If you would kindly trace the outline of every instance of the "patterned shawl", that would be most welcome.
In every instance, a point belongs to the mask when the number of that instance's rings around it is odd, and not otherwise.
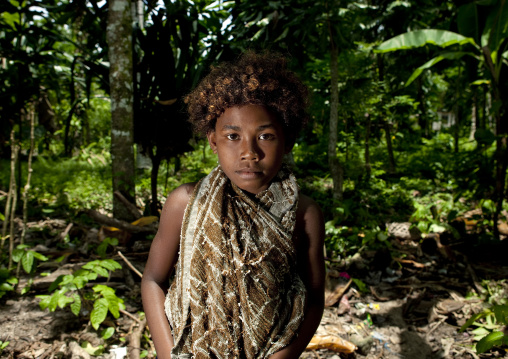
[[[303,317],[306,298],[306,288],[296,272],[296,251],[292,238],[295,223],[298,198],[298,188],[294,176],[285,168],[281,169],[268,189],[255,196],[247,194],[230,181],[219,166],[197,184],[186,209],[182,227],[180,249],[175,278],[166,297],[165,310],[172,328],[175,345],[172,354],[172,358],[264,358],[284,348],[294,339]]]

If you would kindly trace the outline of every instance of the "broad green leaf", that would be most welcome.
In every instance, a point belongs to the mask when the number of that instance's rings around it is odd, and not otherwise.
[[[115,292],[114,289],[111,288],[105,285],[99,284],[97,286],[96,284],[93,288],[94,291],[103,295],[106,294],[113,294],[114,296]]]
[[[508,305],[495,305],[493,308],[493,312],[494,312],[497,323],[500,324],[508,325]]]
[[[123,300],[119,298],[115,295],[111,296],[110,297],[109,295],[104,297],[108,300],[108,306],[109,310],[115,318],[119,318],[120,314],[119,312],[121,300],[123,303]]]
[[[29,251],[32,252],[34,257],[37,259],[41,261],[47,261],[48,259],[49,258],[35,251]]]
[[[107,270],[104,268],[100,266],[95,266],[92,270],[98,274],[104,277],[108,277],[109,274]]]
[[[76,316],[78,316],[80,312],[81,308],[81,297],[77,294],[75,294],[73,295],[74,301],[70,306],[72,313]]]
[[[14,262],[18,263],[21,259],[21,258],[25,252],[25,250],[17,248],[13,250],[12,254],[12,258]]]
[[[22,256],[21,261],[22,266],[26,273],[30,273],[31,272],[34,260],[34,258],[33,251],[28,251],[24,253],[26,254]]]
[[[94,303],[94,307],[91,313],[90,312],[90,317],[91,323],[95,330],[99,330],[98,329],[100,325],[105,319],[107,315],[108,309],[108,300],[104,298],[98,298]]]
[[[84,341],[81,345],[82,348],[89,354],[93,356],[97,356],[102,354],[104,351],[104,346],[102,345],[96,346],[98,347],[93,347],[92,344],[87,341]]]
[[[58,305],[59,297],[63,294],[59,291],[56,291],[51,297],[49,302],[48,309],[52,312],[54,312],[56,309]]]
[[[430,60],[426,63],[415,70],[407,81],[405,85],[406,87],[410,84],[426,69],[430,68],[439,62],[445,59],[451,59],[449,60],[459,59],[463,56],[465,55],[469,55],[474,56],[474,54],[466,52],[448,52],[450,53],[445,53]]]
[[[87,277],[83,276],[77,276],[79,277],[75,277],[72,282],[77,288],[77,289],[81,289],[82,288],[87,284],[89,280]]]
[[[67,296],[64,294],[63,294],[59,296],[58,303],[58,307],[62,309],[63,309],[67,304],[75,302],[73,301],[75,300],[71,297]]]
[[[472,38],[466,37],[456,33],[444,30],[427,29],[429,30],[419,30],[410,32],[396,36],[384,42],[378,46],[375,52],[382,52],[380,53],[402,50],[422,47],[428,44],[432,44],[441,47],[445,47],[457,44],[461,45],[469,43],[476,47],[478,47]]]
[[[3,213],[0,212],[0,221],[5,221],[5,217]]]
[[[101,332],[101,335],[102,339],[106,340],[110,338],[111,338],[115,331],[115,328],[113,327],[109,327],[105,329]]]
[[[489,334],[480,340],[476,345],[476,349],[477,353],[483,353],[489,350],[494,346],[497,345],[501,345],[505,336],[503,332],[497,331],[498,332],[493,332]]]
[[[114,260],[110,259],[105,259],[107,260],[102,260],[99,265],[111,271],[115,271],[117,269],[121,269],[122,267],[119,263]]]
[[[50,295],[37,295],[36,298],[40,299],[39,305],[42,310],[44,310],[48,307],[50,303],[51,297]]]
[[[13,291],[14,289],[10,284],[6,283],[0,283],[0,292],[2,292]]]
[[[495,54],[499,51],[501,45],[508,37],[508,5],[506,1],[498,1],[496,6],[492,7],[489,15],[487,19],[482,37],[482,46],[488,46],[493,56],[494,63],[497,63]]]
[[[477,43],[479,43],[481,32],[480,28],[479,30],[478,17],[477,5],[475,2],[471,2],[471,3],[460,6],[458,10],[457,21],[458,29],[460,34],[465,36],[474,38]]]

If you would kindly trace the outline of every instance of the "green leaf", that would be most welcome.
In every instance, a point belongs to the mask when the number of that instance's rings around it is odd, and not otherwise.
[[[75,302],[73,298],[68,296],[64,294],[63,293],[60,297],[59,295],[58,303],[58,307],[62,309],[63,309],[67,304]]]
[[[487,315],[487,313],[485,312],[480,312],[470,317],[462,327],[460,328],[459,332],[462,332],[470,326],[477,320]]]
[[[452,60],[459,59],[465,55],[469,55],[474,57],[474,54],[466,52],[451,52],[447,53],[444,53],[430,60],[423,65],[417,68],[412,74],[405,84],[406,88],[410,84],[426,69],[430,68],[441,61],[447,59]]]
[[[112,336],[115,332],[115,328],[113,327],[109,327],[105,329],[101,332],[101,335],[102,339],[106,340],[112,337]]]
[[[107,299],[103,298],[98,298],[94,303],[94,308],[91,313],[90,316],[91,323],[95,330],[99,330],[98,329],[100,325],[105,319],[107,315],[108,310],[108,306],[109,304]]]
[[[93,347],[92,344],[87,341],[84,341],[81,345],[82,348],[89,354],[93,356],[97,356],[102,354],[104,351],[104,346],[102,345],[97,346],[99,347]]]
[[[487,129],[482,129],[480,128],[475,131],[474,137],[478,144],[488,146],[492,145],[495,141],[496,137],[491,131]]]
[[[480,35],[481,30],[479,29],[478,18],[477,4],[475,2],[471,2],[471,3],[460,6],[458,10],[457,21],[458,29],[460,33],[465,36],[474,38],[477,43],[479,43]]]
[[[48,289],[49,292],[51,292],[55,290],[63,281],[65,277],[64,275],[60,275],[52,282]]]
[[[51,296],[49,295],[37,295],[36,298],[40,299],[39,305],[42,310],[44,310],[47,308],[48,308],[51,298]]]
[[[487,19],[482,37],[482,46],[488,46],[491,51],[493,58],[493,60],[496,64],[496,53],[499,51],[502,44],[508,37],[508,16],[508,5],[506,1],[498,1],[496,6],[492,7]]]
[[[25,250],[17,248],[13,250],[12,254],[12,258],[14,262],[18,263],[21,259],[25,252]]]
[[[109,273],[108,272],[105,268],[98,266],[94,266],[92,270],[98,274],[104,277],[108,277]]]
[[[62,294],[60,291],[56,291],[51,297],[49,302],[48,309],[52,312],[54,312],[56,310],[58,303],[59,299]]]
[[[21,262],[22,266],[26,273],[30,273],[31,272],[34,260],[34,258],[33,251],[27,251],[23,257],[22,255]]]
[[[122,267],[119,263],[112,259],[105,259],[107,260],[102,260],[99,264],[103,267],[111,271],[115,271],[117,269],[122,269]]]
[[[41,261],[47,261],[48,259],[49,258],[35,251],[28,251],[34,254],[32,255],[37,259]]]
[[[494,312],[497,323],[500,324],[508,325],[508,305],[495,305],[493,308],[493,312]]]
[[[365,293],[369,292],[369,291],[365,283],[359,279],[353,278],[352,279],[353,281],[356,285],[360,291]]]
[[[406,33],[396,36],[380,44],[375,51],[382,53],[415,48],[422,47],[428,44],[432,44],[443,48],[449,46],[458,44],[461,45],[469,43],[478,48],[477,45],[472,38],[463,36],[454,32],[443,30],[428,29],[424,30],[419,30]]]
[[[78,316],[80,312],[81,308],[81,297],[77,294],[75,294],[73,295],[74,301],[70,306],[72,313],[76,316]]]
[[[476,345],[476,351],[480,354],[485,352],[489,350],[494,346],[497,345],[501,345],[505,336],[503,332],[497,331],[498,332],[493,332],[489,334],[480,340]]]

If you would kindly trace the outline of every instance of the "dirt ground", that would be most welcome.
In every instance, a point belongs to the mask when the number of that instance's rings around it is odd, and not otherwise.
[[[330,338],[346,340],[343,353],[327,349],[307,350],[301,358],[331,359],[344,358],[396,358],[419,359],[462,358],[508,358],[508,354],[501,347],[477,356],[474,350],[471,329],[460,334],[459,329],[473,313],[480,312],[485,304],[478,296],[470,296],[486,287],[485,279],[493,283],[491,295],[508,297],[508,265],[505,252],[496,257],[496,248],[489,248],[480,254],[471,243],[446,241],[443,234],[429,237],[423,240],[408,236],[391,237],[389,246],[376,251],[365,251],[347,260],[327,258],[327,306],[315,338],[330,343]],[[72,272],[94,256],[89,250],[105,235],[99,230],[75,225],[70,230],[67,222],[56,220],[49,220],[32,224],[31,236],[40,236],[42,244],[37,247],[37,251],[53,258],[63,255],[66,259],[60,263],[46,262],[39,265],[37,273],[52,273],[47,276],[35,276],[28,292],[22,295],[18,293],[29,284],[30,277],[21,278],[17,293],[9,293],[0,299],[0,344],[9,342],[0,354],[1,358],[92,358],[93,348],[103,348],[102,353],[95,358],[111,359],[124,357],[126,347],[130,352],[137,342],[135,336],[138,319],[138,312],[142,311],[140,295],[140,279],[128,265],[127,261],[141,272],[147,257],[149,242],[128,238],[108,256],[123,264],[123,271],[115,271],[108,284],[116,290],[118,295],[125,298],[126,309],[119,319],[107,319],[103,326],[114,326],[116,330],[112,338],[103,341],[86,319],[86,311],[75,317],[68,309],[51,312],[39,308],[37,295],[46,294],[49,286],[58,275]],[[47,248],[57,248],[57,242],[63,240],[62,233],[67,230],[72,238],[81,238],[80,244],[59,253]],[[140,341],[148,352],[148,357],[153,357],[144,339]],[[117,255],[118,249],[126,256],[127,262]],[[346,354],[347,348],[354,353]]]

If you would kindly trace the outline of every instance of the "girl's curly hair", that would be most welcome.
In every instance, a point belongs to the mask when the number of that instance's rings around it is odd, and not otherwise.
[[[264,106],[274,113],[282,123],[286,136],[294,137],[307,121],[308,117],[306,111],[308,100],[308,90],[295,73],[287,69],[286,60],[279,55],[266,53],[262,54],[251,52],[245,52],[236,63],[221,63],[217,67],[212,66],[211,71],[185,99],[188,106],[189,120],[197,133],[205,134],[215,130],[216,121],[228,108],[252,104]]]

